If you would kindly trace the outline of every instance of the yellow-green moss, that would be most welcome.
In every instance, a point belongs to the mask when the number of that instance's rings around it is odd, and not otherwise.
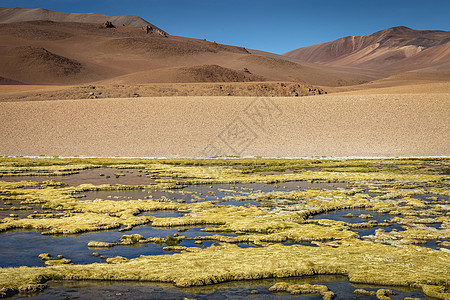
[[[61,265],[70,264],[73,262],[69,259],[61,258],[63,259],[51,260],[47,260],[44,262],[46,266],[56,266]]]
[[[423,286],[422,284],[422,289],[425,295],[439,299],[443,299],[446,300],[450,299],[450,292],[448,289],[448,285],[445,286],[441,285],[442,286],[430,285],[424,284]]]
[[[196,286],[234,280],[325,274],[347,274],[351,282],[385,285],[422,286],[426,294],[444,299],[449,296],[444,287],[450,278],[447,266],[450,261],[449,253],[412,245],[427,240],[448,239],[450,227],[449,207],[446,202],[436,204],[413,198],[413,195],[432,194],[449,197],[448,176],[449,159],[311,160],[250,159],[214,160],[74,159],[46,159],[0,158],[0,176],[49,175],[57,176],[99,167],[126,168],[138,168],[141,174],[154,179],[156,183],[144,186],[106,185],[96,186],[88,183],[75,187],[65,187],[57,181],[40,182],[37,176],[35,182],[0,182],[0,196],[6,202],[18,201],[13,207],[26,209],[33,205],[40,205],[48,213],[32,215],[27,218],[8,217],[0,220],[0,231],[15,229],[34,229],[46,234],[68,234],[113,229],[128,230],[136,226],[149,225],[157,227],[190,226],[208,226],[204,231],[217,232],[214,236],[196,237],[197,241],[208,239],[220,242],[221,246],[204,249],[180,247],[173,243],[181,241],[185,237],[146,237],[135,235],[124,235],[119,241],[93,242],[88,246],[146,243],[150,242],[163,243],[169,241],[166,250],[181,251],[181,254],[142,257],[134,259],[119,257],[109,259],[104,264],[48,266],[44,268],[18,268],[0,269],[0,296],[19,290],[28,291],[39,289],[47,279],[141,280],[172,282],[179,286]],[[231,187],[225,200],[245,201],[254,200],[262,206],[218,206],[211,202],[185,203],[162,202],[158,199],[115,201],[101,199],[82,201],[78,195],[84,191],[145,189],[158,190],[176,190],[187,185],[229,183],[280,183],[290,181],[301,181],[331,183],[346,183],[349,188],[334,190],[300,190],[264,193],[248,189],[238,192]],[[380,229],[365,242],[349,229],[379,226],[375,221],[352,224],[330,220],[309,220],[309,216],[338,210],[360,208],[379,213],[389,213],[394,217],[392,222],[404,226],[405,231],[388,233]],[[187,213],[180,218],[160,218],[139,215],[144,211],[177,210]],[[284,246],[280,243],[288,240],[296,242],[312,241],[318,247]],[[242,249],[234,244],[245,242],[264,247]],[[441,229],[430,228],[425,225],[441,223]],[[237,236],[222,236],[221,232],[241,234]],[[194,200],[201,201],[204,197],[192,193]],[[367,189],[376,194],[372,197],[364,193]],[[380,292],[378,297],[388,297]]]
[[[323,285],[299,284],[290,284],[283,282],[279,282],[270,287],[268,291],[275,292],[285,292],[289,293],[293,295],[308,294],[320,294],[324,300],[330,300],[334,298],[335,294],[329,290],[327,286]]]
[[[131,260],[124,257],[118,256],[117,257],[111,258],[106,259],[106,263],[111,264],[119,264],[126,263]]]

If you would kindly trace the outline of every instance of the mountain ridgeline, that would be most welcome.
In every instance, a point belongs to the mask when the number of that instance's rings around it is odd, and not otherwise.
[[[428,69],[427,70],[447,69],[450,68],[450,32],[446,31],[424,31],[414,30],[403,26],[386,29],[369,35],[344,37],[333,41],[314,45],[293,50],[282,55],[304,62],[315,63],[329,66],[352,67],[397,72]]]

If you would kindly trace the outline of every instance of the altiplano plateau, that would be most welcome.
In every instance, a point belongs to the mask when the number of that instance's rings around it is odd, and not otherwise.
[[[99,7],[81,0],[75,11],[71,3],[54,4],[40,0],[35,5],[60,8],[62,12],[38,8],[0,8],[0,234],[0,298],[19,299],[367,299],[450,299],[450,138],[450,32],[442,30],[419,30],[397,25],[349,36],[328,17],[320,18],[331,32],[340,32],[337,39],[296,49],[292,46],[279,54],[266,50],[293,44],[315,31],[314,26],[300,27],[303,18],[312,22],[311,16],[291,17],[300,4],[288,1],[292,9],[277,16],[278,8],[265,2],[256,7],[260,17],[244,3],[232,12],[214,1],[198,8],[199,3],[151,2],[152,11],[134,2],[109,5],[102,10],[116,16],[91,12]],[[182,36],[183,30],[202,28],[208,37],[213,32],[228,43]],[[409,18],[405,24],[422,24],[406,14],[394,18],[396,24]],[[263,15],[274,17],[272,26],[262,26]],[[438,21],[445,5],[427,20]],[[234,22],[215,28],[223,16]],[[140,8],[142,17],[123,14]],[[327,1],[326,16],[337,3]],[[195,21],[195,7],[204,13]],[[385,24],[373,11],[372,20]],[[251,49],[263,41],[266,49]],[[340,27],[353,20],[340,18]],[[344,4],[337,11],[346,15]],[[263,39],[257,32],[266,29]],[[277,29],[289,23],[284,32]],[[255,35],[244,35],[251,29]]]

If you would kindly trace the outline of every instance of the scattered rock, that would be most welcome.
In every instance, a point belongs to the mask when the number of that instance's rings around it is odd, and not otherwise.
[[[97,252],[93,252],[92,255],[94,257],[98,257],[101,255]]]
[[[115,24],[114,26],[112,22],[108,21],[106,21],[104,25],[105,28],[116,28],[116,27]]]
[[[150,34],[155,33],[160,35],[164,37],[168,37],[167,33],[161,30],[150,25],[148,25],[141,28],[148,34]]]
[[[96,99],[97,97],[94,92],[90,92],[89,94],[89,98],[92,99]]]

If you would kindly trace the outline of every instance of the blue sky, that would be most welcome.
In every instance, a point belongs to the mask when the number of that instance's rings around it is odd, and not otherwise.
[[[308,0],[280,0],[274,1],[258,0],[229,0],[225,1],[211,0],[107,0],[0,0],[0,6],[7,7],[44,8],[57,11],[82,13],[95,12],[111,15],[122,15],[127,14],[138,15],[173,35],[207,39],[211,41],[267,51],[280,54],[301,47],[332,40],[345,36],[369,34],[390,27],[403,25],[415,29],[450,30],[450,0]]]

